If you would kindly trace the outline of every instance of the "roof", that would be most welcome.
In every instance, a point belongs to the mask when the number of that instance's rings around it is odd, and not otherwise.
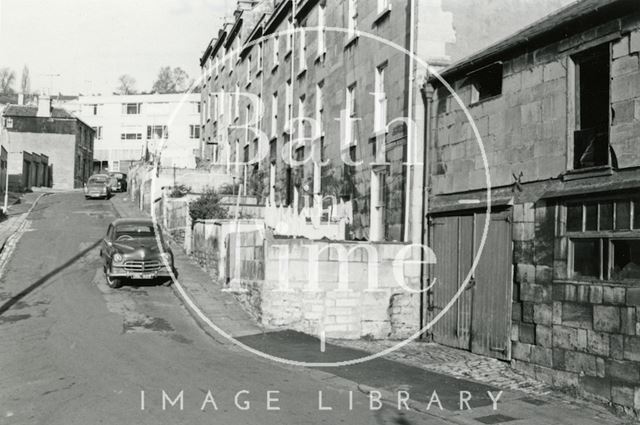
[[[8,105],[3,114],[4,116],[17,117],[36,117],[38,108],[37,106],[9,105]],[[52,108],[51,117],[57,119],[76,119],[76,117],[65,110],[60,108]]]
[[[115,226],[122,224],[153,224],[153,220],[149,218],[121,218],[114,220],[111,224]]]
[[[440,76],[445,77],[462,74],[478,68],[500,59],[517,49],[521,49],[527,46],[537,45],[557,39],[567,37],[572,33],[582,31],[585,26],[595,26],[612,16],[619,16],[639,11],[637,0],[581,0],[570,4],[525,27],[521,30],[486,48],[454,63],[439,72]],[[434,81],[433,75],[429,80]]]

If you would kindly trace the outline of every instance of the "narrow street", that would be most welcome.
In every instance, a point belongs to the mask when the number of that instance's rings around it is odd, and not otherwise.
[[[349,411],[349,392],[338,386],[329,386],[304,369],[288,369],[222,345],[201,331],[169,287],[162,286],[109,289],[103,280],[97,246],[108,224],[117,215],[110,201],[86,201],[81,193],[51,194],[42,198],[29,217],[25,231],[6,265],[0,284],[0,381],[0,424],[157,424],[254,423],[258,424],[345,423],[353,424],[390,423],[446,423],[436,417],[410,412],[401,412],[387,405],[378,411],[370,411],[368,397],[355,390],[353,410]],[[184,389],[184,410],[167,403],[163,411],[163,389],[172,401]],[[267,411],[267,391],[280,391],[272,405],[282,410]],[[218,411],[209,400],[204,412],[200,409],[210,389]],[[323,404],[334,409],[319,411],[318,392],[323,391]],[[250,402],[249,410],[240,410],[234,401],[235,394],[244,390],[238,397],[239,406]],[[143,410],[141,404],[141,390],[145,393]]]

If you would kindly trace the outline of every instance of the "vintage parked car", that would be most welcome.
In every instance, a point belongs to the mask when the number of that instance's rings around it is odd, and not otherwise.
[[[95,174],[90,177],[85,185],[84,190],[86,199],[95,198],[101,198],[108,199],[111,195],[111,191],[110,182],[111,178],[106,174]]]
[[[118,172],[112,172],[108,175],[113,179],[111,189],[113,192],[127,192],[127,174]]]
[[[119,288],[127,280],[161,280],[164,285],[170,285],[172,281],[172,271],[175,275],[173,260],[173,254],[162,232],[151,219],[135,218],[124,218],[113,221],[109,226],[107,232],[102,242],[100,253],[108,286],[112,288]]]

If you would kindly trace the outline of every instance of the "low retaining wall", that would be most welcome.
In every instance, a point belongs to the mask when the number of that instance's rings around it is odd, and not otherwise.
[[[313,241],[306,239],[275,239],[270,235],[264,236],[260,231],[229,235],[228,256],[231,284],[241,290],[239,296],[245,307],[268,329],[291,329],[315,335],[323,333],[326,337],[355,339],[365,337],[377,339],[390,338],[394,339],[407,338],[419,329],[420,295],[416,292],[420,287],[420,251],[403,244]],[[395,260],[405,258],[404,264]]]

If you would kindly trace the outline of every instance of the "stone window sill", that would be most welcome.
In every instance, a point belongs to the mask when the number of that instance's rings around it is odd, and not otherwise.
[[[382,21],[386,19],[390,14],[392,8],[390,2],[385,9],[380,12],[379,13],[374,19],[373,24],[375,26],[380,25]]]
[[[484,103],[487,102],[500,98],[502,95],[503,94],[499,94],[497,95],[485,98],[481,100],[470,103],[469,106],[470,108],[475,107]]]
[[[565,181],[583,179],[588,178],[605,176],[609,176],[613,174],[613,169],[609,165],[605,166],[591,167],[587,168],[574,170],[567,170],[561,178]]]
[[[356,31],[345,43],[345,44],[344,48],[346,49],[357,43],[359,36],[358,32]]]

